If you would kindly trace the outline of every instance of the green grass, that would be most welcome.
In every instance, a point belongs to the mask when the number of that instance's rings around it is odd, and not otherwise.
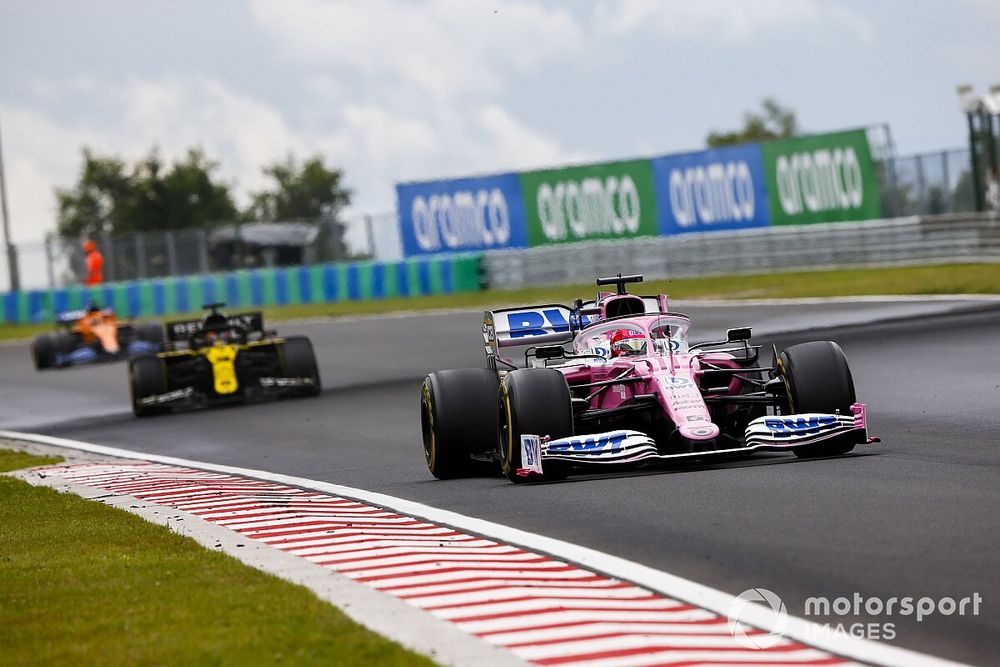
[[[883,294],[902,295],[965,294],[1000,294],[1000,264],[957,264],[951,265],[840,270],[809,271],[651,281],[640,287],[643,293],[666,292],[673,299],[693,298],[738,299],[848,296]],[[266,321],[310,317],[328,317],[443,308],[487,308],[500,305],[551,302],[569,302],[576,297],[593,295],[596,288],[592,281],[570,286],[513,290],[494,290],[483,292],[325,304],[293,305],[264,309]],[[0,340],[25,338],[52,329],[50,325],[0,325]]]
[[[4,472],[22,469],[32,467],[58,463],[63,461],[62,457],[52,456],[42,456],[30,454],[24,451],[0,448],[0,472]]]
[[[7,665],[369,665],[431,665],[430,661],[364,629],[302,587],[284,582],[121,510],[0,475],[0,663]],[[39,465],[44,459],[0,452],[0,467]]]

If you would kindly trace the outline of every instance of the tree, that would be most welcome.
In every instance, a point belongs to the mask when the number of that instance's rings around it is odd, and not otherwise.
[[[728,132],[710,132],[706,140],[708,147],[714,147],[779,139],[790,138],[798,135],[800,131],[795,113],[790,108],[784,107],[771,96],[761,101],[762,113],[748,112],[744,114],[744,124],[742,129]]]
[[[293,155],[289,155],[284,162],[276,163],[264,168],[263,172],[275,180],[275,187],[269,190],[253,193],[246,217],[253,220],[273,222],[277,221],[316,220],[323,218],[336,218],[340,211],[351,202],[352,192],[341,185],[342,171],[335,169],[327,169],[319,155],[307,159],[300,167]]]
[[[206,228],[214,223],[233,220],[239,215],[227,185],[215,182],[211,176],[219,165],[207,159],[201,149],[190,149],[183,160],[175,163],[166,174],[156,148],[130,168],[119,157],[97,155],[88,148],[84,148],[80,176],[75,186],[68,189],[57,188],[58,219],[57,232],[63,239],[76,239],[82,236]]]
[[[74,239],[86,236],[96,236],[114,231],[118,220],[123,213],[122,206],[127,199],[130,186],[124,162],[117,158],[97,156],[88,148],[83,148],[83,162],[78,183],[71,189],[56,188],[58,211],[57,232],[61,238]]]
[[[345,258],[347,254],[344,238],[344,223],[338,219],[343,208],[351,203],[352,192],[341,184],[343,176],[341,170],[325,168],[321,155],[316,155],[308,159],[300,166],[290,153],[284,162],[276,163],[264,168],[263,172],[275,180],[273,189],[254,193],[244,219],[265,222],[285,222],[298,221],[318,224],[319,235],[315,245],[317,252],[316,260],[325,261]]]

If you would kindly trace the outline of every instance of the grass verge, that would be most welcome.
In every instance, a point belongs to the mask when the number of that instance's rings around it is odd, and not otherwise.
[[[50,456],[42,456],[30,454],[24,451],[0,448],[0,472],[7,472],[32,467],[58,463],[63,461],[62,457]]]
[[[650,281],[641,287],[643,293],[667,293],[674,299],[706,298],[717,299],[739,299],[856,296],[883,294],[904,295],[967,294],[1000,294],[1000,264],[953,264],[948,265],[840,270],[808,271]],[[596,288],[592,281],[569,286],[512,290],[492,290],[484,292],[324,304],[291,305],[264,309],[266,321],[311,317],[328,317],[382,313],[404,310],[423,310],[443,308],[486,308],[503,304],[521,304],[551,302],[568,302],[577,297],[593,295]],[[0,340],[25,338],[51,329],[51,324],[0,325]]]
[[[204,549],[194,541],[118,509],[0,475],[0,663],[7,665],[65,664],[102,665],[174,664],[179,665],[317,665],[432,665],[430,661],[363,628],[305,589],[245,566],[229,556]],[[0,470],[39,465],[52,461],[0,449]]]

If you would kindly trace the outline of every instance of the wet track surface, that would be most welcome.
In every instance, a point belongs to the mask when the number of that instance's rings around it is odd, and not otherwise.
[[[123,364],[38,373],[31,369],[26,345],[0,346],[0,427],[49,434],[141,451],[285,473],[383,492],[595,548],[736,594],[757,586],[780,594],[792,615],[802,616],[806,597],[964,597],[979,593],[983,599],[978,616],[933,616],[920,622],[904,616],[812,618],[821,622],[877,621],[895,623],[893,644],[976,664],[991,664],[1000,653],[1000,362],[997,355],[1000,309],[973,303],[928,303],[702,308],[680,308],[694,317],[696,339],[717,337],[726,326],[756,325],[756,343],[788,344],[825,337],[839,341],[848,355],[861,401],[869,403],[872,431],[885,442],[840,459],[799,461],[788,455],[767,455],[709,466],[692,465],[654,472],[578,477],[559,483],[516,487],[500,477],[436,482],[427,473],[420,448],[418,394],[423,375],[430,370],[483,364],[478,313],[311,323],[279,327],[282,333],[307,333],[316,345],[326,390],[317,398],[192,412],[138,420],[130,412]],[[926,317],[822,332],[773,336],[774,331],[922,315]]]

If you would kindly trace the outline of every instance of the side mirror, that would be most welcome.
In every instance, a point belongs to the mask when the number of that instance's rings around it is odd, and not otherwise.
[[[727,342],[733,343],[736,342],[742,342],[750,340],[752,331],[750,327],[741,327],[737,328],[732,328],[727,330]]]

